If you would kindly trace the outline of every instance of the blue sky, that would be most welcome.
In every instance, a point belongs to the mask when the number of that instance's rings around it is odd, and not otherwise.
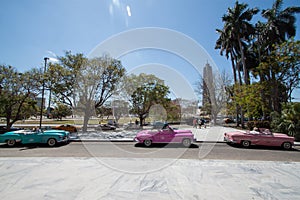
[[[226,12],[228,7],[234,6],[235,0],[121,0],[0,0],[0,25],[1,29],[0,36],[0,64],[12,65],[21,71],[36,67],[43,67],[43,57],[63,56],[66,50],[87,55],[100,43],[112,36],[121,32],[137,28],[150,27],[159,27],[177,31],[191,38],[201,45],[213,60],[215,64],[220,70],[227,69],[231,74],[231,67],[229,61],[219,55],[219,51],[214,49],[215,43],[218,37],[215,30],[223,26],[221,18]],[[129,71],[147,63],[160,63],[174,69],[184,76],[192,86],[199,75],[190,67],[183,67],[190,65],[183,60],[169,53],[162,53],[158,51],[147,50],[139,52],[133,52],[120,58],[124,65]],[[273,0],[245,0],[240,2],[248,3],[250,8],[257,7],[261,9],[272,7]],[[299,0],[284,0],[283,8],[290,6],[300,6]],[[299,32],[300,19],[297,15],[297,34],[296,39],[300,39]],[[255,19],[259,19],[258,15]]]

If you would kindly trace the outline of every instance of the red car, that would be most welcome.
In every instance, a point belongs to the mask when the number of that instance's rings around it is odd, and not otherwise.
[[[141,131],[136,135],[135,139],[138,143],[142,143],[146,146],[148,147],[152,145],[152,143],[180,143],[184,145],[182,146],[189,147],[194,140],[194,136],[190,130],[175,130],[171,127],[169,125],[165,124],[161,130],[145,130]]]
[[[237,131],[229,132],[224,134],[224,140],[228,143],[233,143],[242,145],[244,147],[250,147],[251,145],[272,146],[276,147],[277,146],[287,150],[291,149],[294,144],[294,137],[287,136],[286,134],[278,133],[273,133],[268,129],[257,129],[253,131]]]
[[[62,130],[69,131],[71,133],[76,133],[77,132],[77,128],[75,126],[67,124],[63,125],[60,125],[53,128],[54,129]]]

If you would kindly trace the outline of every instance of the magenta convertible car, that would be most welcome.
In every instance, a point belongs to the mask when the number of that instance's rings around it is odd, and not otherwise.
[[[169,126],[170,125],[165,124],[161,130],[145,130],[141,131],[136,135],[135,140],[136,141],[143,144],[148,147],[152,145],[154,143],[180,143],[184,145],[182,146],[189,147],[194,140],[194,136],[190,130],[176,130]]]
[[[282,147],[282,148],[287,150],[291,149],[294,144],[294,137],[287,136],[286,134],[278,133],[273,133],[268,129],[257,129],[253,131],[238,131],[228,132],[224,134],[224,140],[228,143],[233,143],[242,145],[244,147],[250,147],[251,145],[272,146]]]

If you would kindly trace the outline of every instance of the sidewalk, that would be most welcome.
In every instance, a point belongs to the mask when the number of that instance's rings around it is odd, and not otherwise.
[[[172,199],[176,200],[195,199],[221,199],[244,200],[253,199],[257,200],[272,199],[299,199],[300,195],[300,163],[290,162],[241,161],[213,160],[158,159],[124,158],[55,158],[39,157],[37,158],[0,158],[0,174],[1,180],[0,184],[1,198],[13,200],[24,199],[46,199],[69,200],[97,199],[106,200],[141,199],[145,200],[152,199],[167,200]]]

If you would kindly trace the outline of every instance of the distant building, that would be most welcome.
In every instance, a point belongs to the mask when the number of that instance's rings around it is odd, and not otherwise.
[[[204,68],[203,71],[203,91],[202,104],[203,106],[208,105],[210,105],[212,101],[211,100],[211,96],[213,96],[214,92],[213,81],[214,83],[213,78],[212,67],[207,63]]]

